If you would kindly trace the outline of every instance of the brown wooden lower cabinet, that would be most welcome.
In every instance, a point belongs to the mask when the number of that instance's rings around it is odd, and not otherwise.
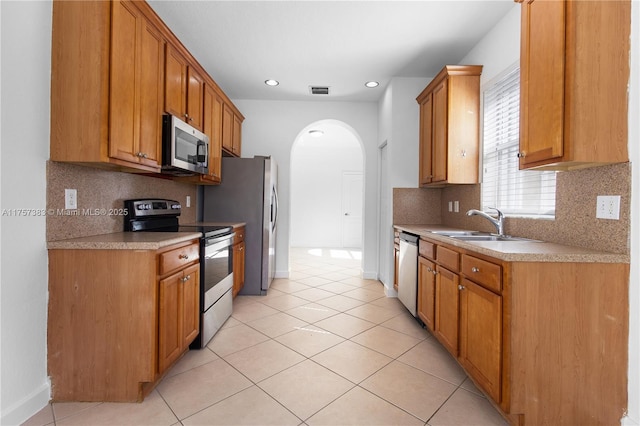
[[[435,263],[419,255],[418,260],[418,289],[417,312],[418,317],[422,320],[426,328],[434,333],[435,327]]]
[[[593,263],[507,261],[424,237],[420,242],[418,302],[418,314],[439,341],[452,353],[474,382],[511,424],[558,425],[597,424],[618,424],[627,407],[628,323],[628,297],[629,265],[617,263]],[[434,309],[435,315],[433,329],[429,324],[429,309]],[[432,283],[434,266],[436,271],[434,292]]]
[[[245,274],[245,265],[246,247],[244,239],[245,227],[238,227],[235,231],[233,250],[233,271],[234,277],[232,294],[234,298],[244,286]]]
[[[129,402],[142,401],[172,364],[184,353],[199,331],[199,274],[198,241],[194,240],[155,250],[65,249],[49,249],[48,369],[51,380],[52,401],[100,401]]]

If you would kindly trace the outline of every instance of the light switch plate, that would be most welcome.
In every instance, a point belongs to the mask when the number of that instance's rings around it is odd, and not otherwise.
[[[448,203],[448,211],[451,212],[453,211],[453,203],[454,202],[450,201]]]
[[[619,220],[620,210],[620,196],[597,196],[597,203],[596,218],[616,220]]]
[[[65,189],[65,209],[70,210],[74,210],[78,208],[77,205],[77,190],[75,189]]]
[[[454,201],[454,212],[458,213],[460,210],[459,205],[459,201]]]

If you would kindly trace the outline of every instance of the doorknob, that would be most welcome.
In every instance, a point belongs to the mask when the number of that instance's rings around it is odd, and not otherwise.
[[[349,216],[349,213],[344,213],[345,216]]]

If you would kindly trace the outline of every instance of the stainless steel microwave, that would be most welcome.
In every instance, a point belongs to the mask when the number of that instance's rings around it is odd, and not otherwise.
[[[163,173],[183,176],[197,174],[208,174],[209,170],[208,166],[209,162],[209,141],[208,136],[173,115],[163,115],[163,162],[162,169]]]

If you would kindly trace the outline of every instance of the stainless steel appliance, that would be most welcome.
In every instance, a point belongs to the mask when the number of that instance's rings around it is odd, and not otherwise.
[[[400,234],[399,255],[398,298],[415,318],[417,314],[417,272],[418,250],[417,246],[419,238],[417,235],[401,232]]]
[[[162,135],[163,141],[162,169],[163,173],[178,175],[208,174],[209,154],[209,141],[208,136],[176,117],[171,115],[163,115],[163,131]]]
[[[239,295],[265,295],[275,274],[275,237],[278,212],[277,181],[277,164],[271,157],[257,157],[251,158],[222,157],[222,183],[217,186],[208,186],[203,189],[201,208],[201,216],[204,222],[246,222],[245,241],[245,283]]]
[[[158,199],[125,200],[126,213],[124,230],[134,232],[201,232],[200,245],[200,309],[201,317],[199,334],[190,347],[199,349],[205,346],[230,316],[232,312],[232,299],[233,271],[232,252],[233,228],[229,226],[220,226],[207,224],[179,225],[178,218],[181,212],[181,206],[177,201]]]

